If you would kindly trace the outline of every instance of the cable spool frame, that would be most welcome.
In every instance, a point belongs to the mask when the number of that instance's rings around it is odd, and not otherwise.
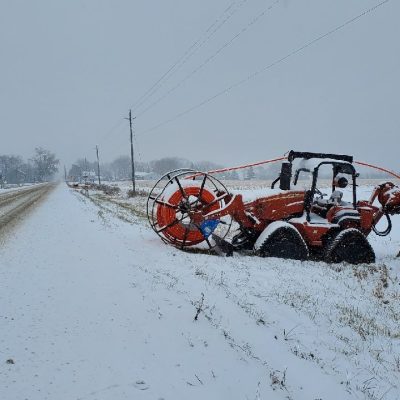
[[[182,168],[166,173],[155,184],[149,194],[147,202],[147,216],[151,227],[164,242],[180,249],[195,248],[202,248],[206,243],[206,249],[210,250],[216,246],[211,234],[218,230],[218,238],[223,239],[228,235],[233,221],[230,216],[220,220],[209,218],[194,222],[195,217],[201,218],[201,214],[219,210],[224,207],[224,199],[230,195],[229,191],[221,181],[207,173],[186,168]],[[166,208],[175,210],[174,219],[170,224],[160,226],[160,222],[164,221]],[[202,229],[202,224],[208,221],[213,221],[210,235],[205,235]],[[174,203],[179,201],[177,205],[169,203],[172,198]],[[181,219],[177,218],[178,213],[182,214]],[[164,215],[160,215],[160,210],[163,206],[162,211]],[[192,203],[190,197],[196,198]],[[191,182],[197,182],[192,187]],[[170,212],[169,217],[174,214]],[[184,232],[182,238],[182,228]]]

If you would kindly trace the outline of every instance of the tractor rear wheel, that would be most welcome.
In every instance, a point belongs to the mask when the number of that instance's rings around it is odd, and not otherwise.
[[[354,228],[350,228],[339,232],[328,241],[325,248],[325,261],[329,263],[337,263],[346,262],[352,264],[367,264],[375,262],[375,254],[372,247],[362,232]]]
[[[268,226],[264,232],[260,236],[256,243],[255,248],[258,254],[262,257],[273,257],[298,260],[306,260],[309,256],[309,251],[307,245],[298,231],[294,226],[288,223],[280,222],[274,222]]]

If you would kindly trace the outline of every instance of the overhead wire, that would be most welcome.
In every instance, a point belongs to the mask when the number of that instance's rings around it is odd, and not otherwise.
[[[204,34],[199,37],[167,71],[143,94],[135,103],[131,108],[137,108],[142,104],[157,91],[159,87],[158,85],[165,79],[169,79],[172,74],[173,70],[184,65],[199,49],[201,47],[215,35],[222,26],[249,0],[241,0],[238,4],[238,0],[233,0],[224,10],[210,26],[206,30]],[[101,137],[99,141],[101,142],[111,136],[118,129],[122,126],[124,120],[121,116],[121,119]],[[236,9],[233,7],[237,5]],[[203,38],[205,34],[207,37]],[[227,14],[227,17],[223,17]]]
[[[147,112],[184,84],[185,82],[197,73],[220,54],[250,28],[258,22],[276,5],[282,0],[276,0],[266,8],[260,13],[251,19],[247,25],[245,26],[229,40],[223,44],[219,49],[206,59],[206,60],[193,70],[180,81],[173,87],[155,101],[138,113],[136,113],[137,117],[141,116]]]
[[[122,118],[111,128],[101,137],[99,141],[101,142],[102,141],[108,137],[113,133],[119,128],[120,128],[125,119]]]
[[[248,168],[253,167],[259,166],[286,160],[288,159],[286,152],[284,156],[283,156],[267,160],[264,160],[247,164],[236,166],[216,169],[207,171],[206,174],[217,174],[227,172],[240,170]],[[384,172],[400,180],[400,174],[396,173],[395,172],[384,167],[379,166],[361,161],[353,161],[355,164],[377,170],[381,172]],[[205,173],[196,173],[186,178],[191,178],[203,175]]]
[[[212,101],[217,98],[223,95],[257,77],[263,73],[301,52],[311,46],[333,34],[351,24],[357,21],[361,18],[369,14],[390,1],[391,0],[383,0],[383,1],[346,21],[340,25],[332,29],[299,47],[282,57],[254,72],[246,77],[200,102],[189,108],[179,113],[174,116],[159,123],[150,128],[143,131],[137,135],[144,135],[172,122],[188,114]]]
[[[205,31],[206,36],[201,35],[167,71],[163,74],[161,76],[131,107],[134,111],[147,101],[147,99],[154,95],[162,85],[162,82],[167,80],[180,68],[206,43],[229,21],[232,17],[248,0],[241,0],[235,9],[234,7],[237,1],[233,1],[211,25]],[[225,19],[221,19],[226,15]]]
[[[354,163],[362,166],[367,167],[378,170],[379,171],[384,172],[397,178],[398,179],[400,179],[400,174],[396,173],[395,172],[383,167],[360,161],[354,161]]]

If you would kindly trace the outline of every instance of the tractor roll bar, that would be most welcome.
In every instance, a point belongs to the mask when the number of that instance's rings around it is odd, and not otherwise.
[[[288,161],[291,162],[295,159],[298,158],[309,159],[313,158],[328,159],[338,160],[353,163],[353,156],[335,154],[323,153],[303,152],[299,152],[291,150],[288,155]]]
[[[336,163],[328,161],[323,161],[316,166],[313,171],[313,179],[311,189],[306,192],[305,201],[305,208],[307,221],[310,222],[310,218],[311,206],[313,197],[316,190],[316,184],[318,177],[319,170],[322,165],[333,165],[334,173],[337,173],[341,163]],[[353,165],[349,164],[342,164],[349,167],[352,171],[348,172],[352,176],[353,196],[353,207],[356,211],[357,205],[356,178],[358,176]],[[332,190],[336,189],[333,185]]]

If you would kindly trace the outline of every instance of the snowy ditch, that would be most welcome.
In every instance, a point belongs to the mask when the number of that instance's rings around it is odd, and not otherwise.
[[[193,306],[193,319],[204,319],[225,338],[229,345],[245,359],[251,359],[265,369],[266,381],[274,391],[278,390],[288,398],[303,398],[304,382],[316,366],[326,375],[333,376],[337,384],[352,398],[381,399],[398,399],[400,395],[400,259],[394,257],[400,249],[400,219],[395,216],[393,233],[387,238],[369,237],[377,255],[377,263],[373,265],[328,265],[322,262],[302,262],[274,259],[263,259],[253,256],[237,254],[230,258],[184,252],[166,246],[159,240],[161,260],[155,264],[139,266],[155,288],[160,287],[175,292]],[[139,186],[143,193],[135,198],[126,198],[127,183],[121,183],[121,193],[112,196],[91,192],[89,198],[98,208],[99,217],[107,224],[115,217],[127,223],[138,225],[147,232],[147,223],[145,211],[146,198],[143,194],[152,186],[146,182]],[[359,188],[363,198],[368,198],[373,186],[369,184]],[[242,192],[253,188],[236,187],[232,188]],[[327,384],[322,381],[316,386]]]

